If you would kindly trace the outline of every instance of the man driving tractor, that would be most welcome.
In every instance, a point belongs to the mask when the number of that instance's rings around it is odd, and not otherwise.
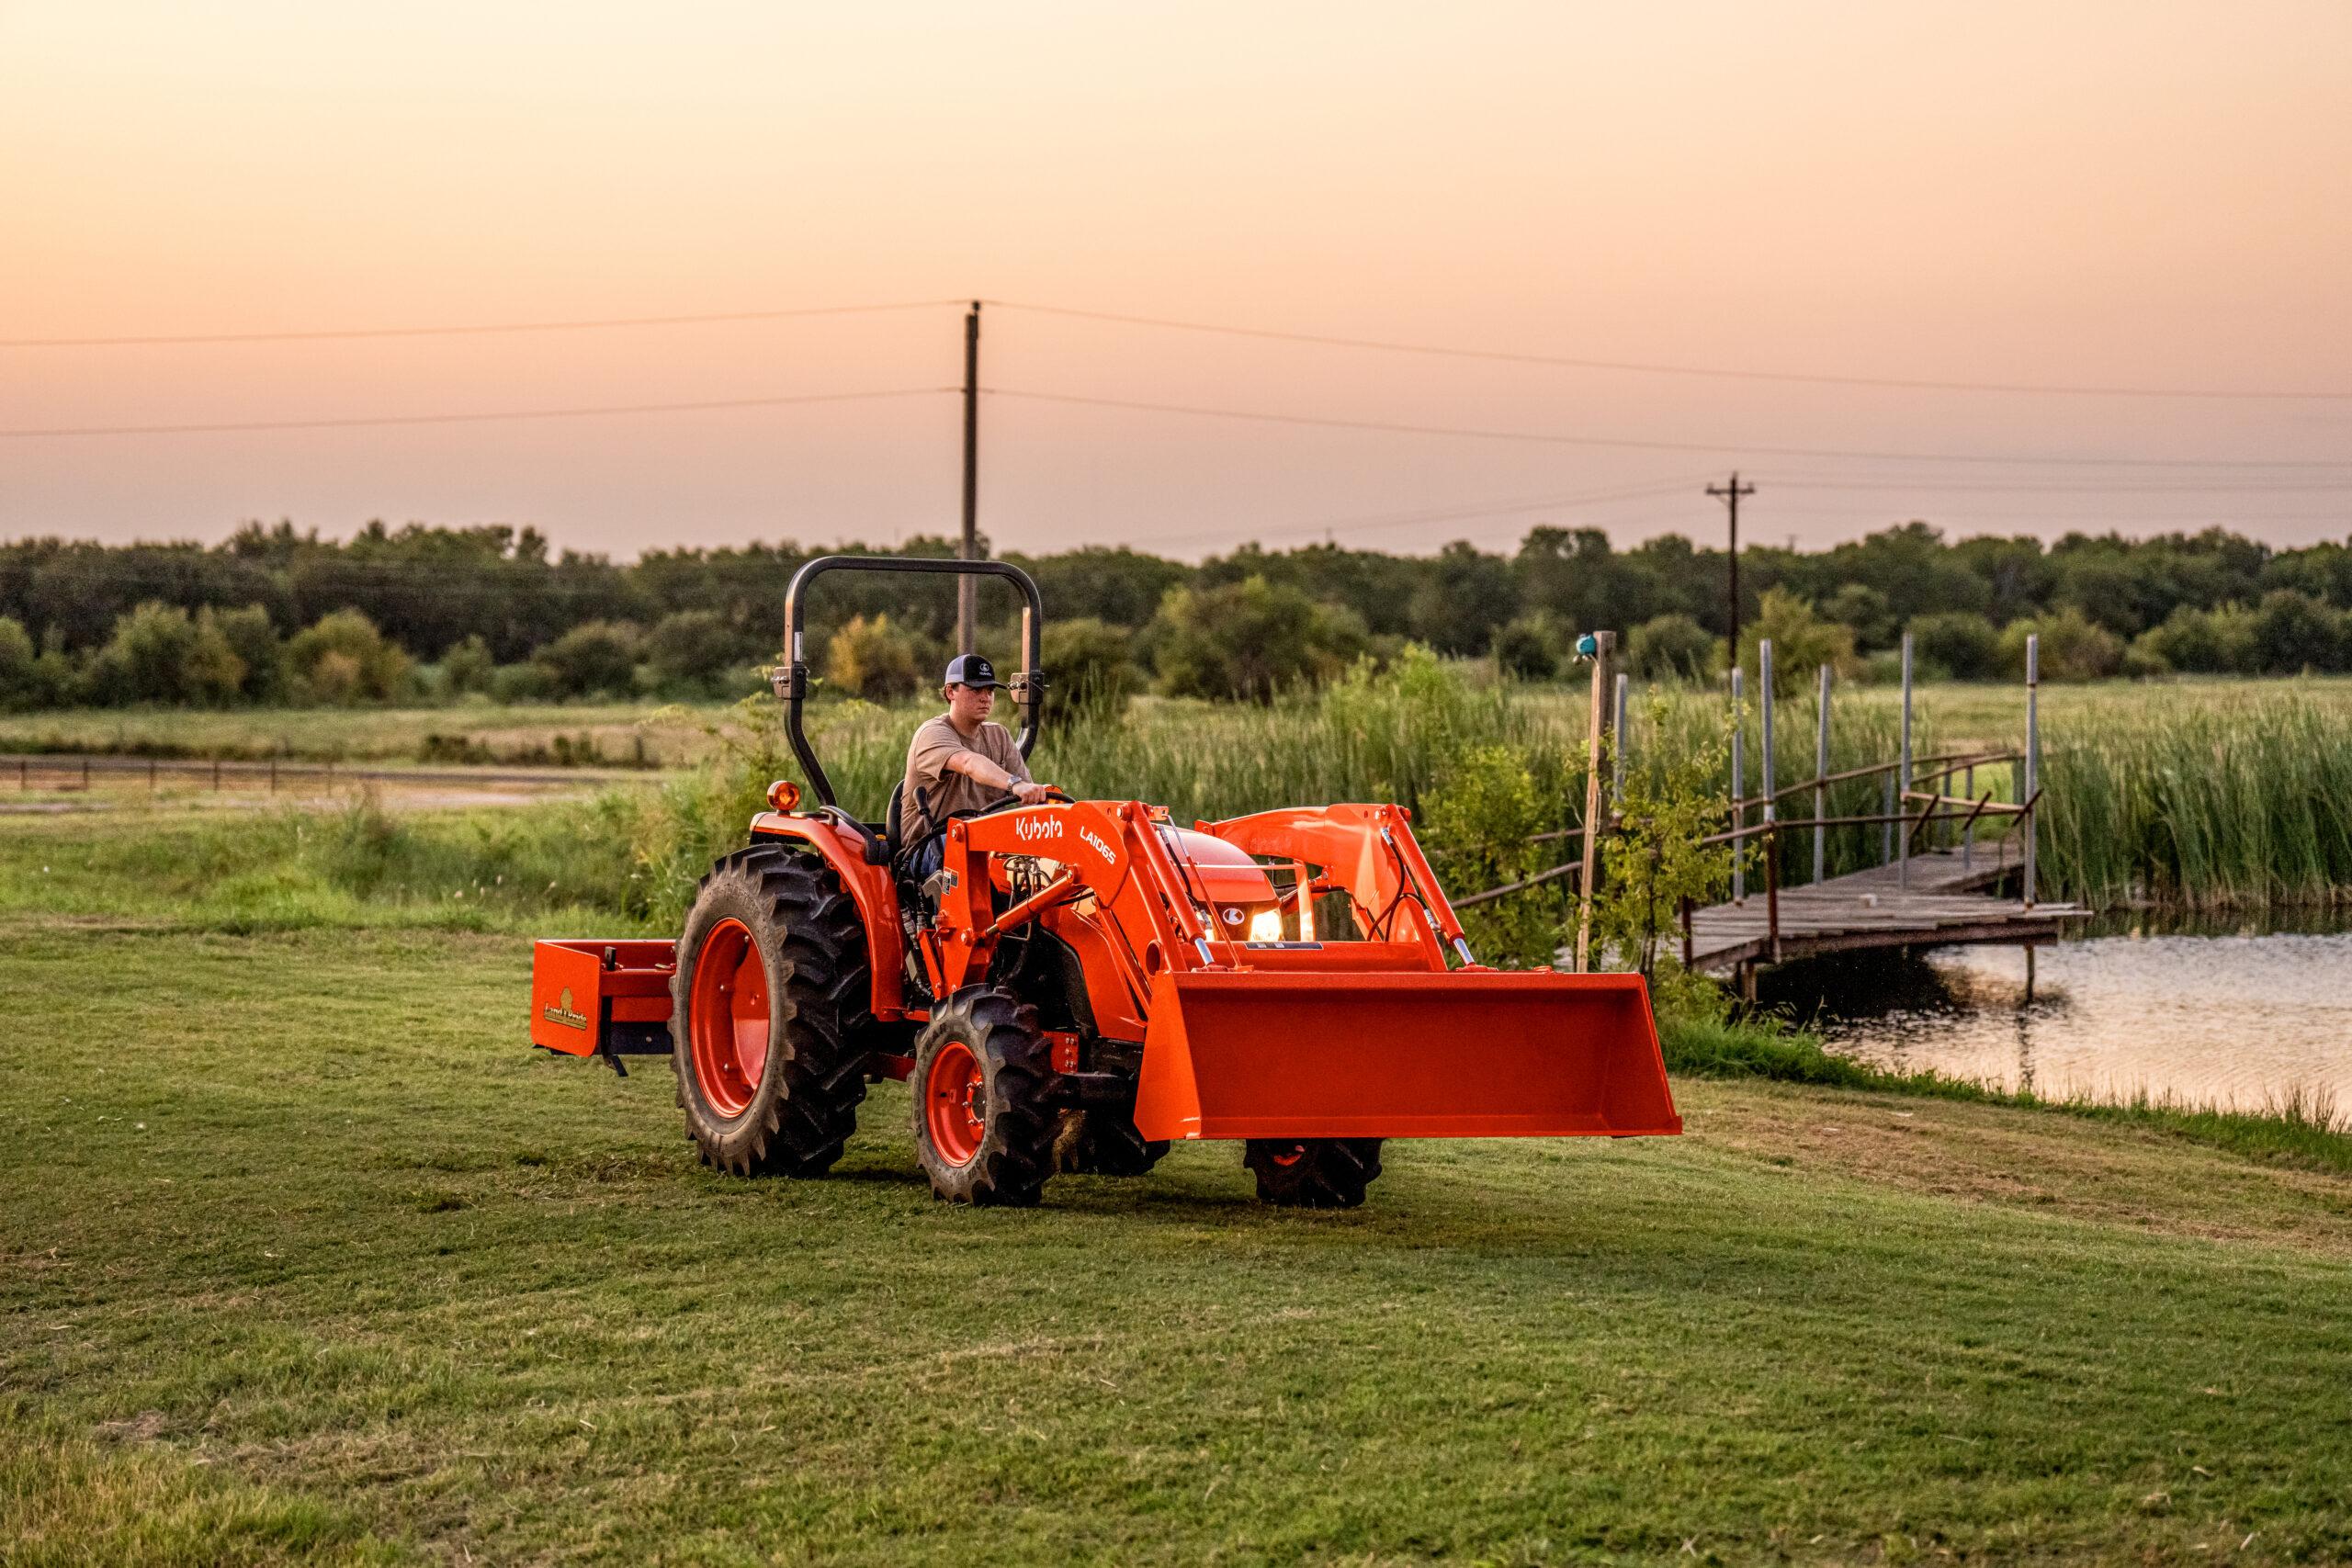
[[[1046,788],[1033,782],[1013,737],[1001,726],[988,722],[1001,683],[988,660],[978,654],[963,654],[948,662],[941,694],[948,711],[922,724],[913,735],[908,752],[899,828],[900,843],[915,847],[909,869],[918,882],[941,867],[944,848],[939,833],[955,812],[982,809],[1011,795],[1025,805],[1046,799]]]

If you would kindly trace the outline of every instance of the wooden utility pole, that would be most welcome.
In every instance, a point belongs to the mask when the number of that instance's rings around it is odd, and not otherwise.
[[[1614,633],[1603,630],[1593,634],[1594,645],[1586,799],[1584,808],[1582,857],[1574,969],[1579,973],[1589,972],[1591,916],[1597,891],[1598,861],[1602,818],[1602,766],[1603,740],[1611,727],[1611,664]]]
[[[974,300],[966,321],[962,489],[962,520],[959,558],[977,559],[977,462],[978,358],[981,301]],[[977,577],[967,575],[957,578],[957,641],[960,653],[976,652]]]
[[[1743,486],[1735,469],[1726,486],[1708,486],[1704,493],[1725,500],[1729,519],[1729,662],[1736,667],[1740,660],[1739,640],[1741,604],[1738,576],[1738,536],[1737,522],[1740,498],[1756,492],[1753,483]]]

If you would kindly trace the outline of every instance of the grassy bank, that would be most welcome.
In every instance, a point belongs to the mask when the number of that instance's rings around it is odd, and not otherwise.
[[[835,1179],[741,1183],[695,1167],[659,1069],[628,1079],[524,1049],[519,939],[462,931],[152,929],[55,917],[0,911],[18,1048],[0,1055],[0,1165],[43,1177],[0,1185],[0,1521],[14,1562],[414,1561],[948,1562],[1283,1561],[1556,1562],[2333,1561],[2351,1553],[2352,1204],[2341,1178],[2268,1168],[2113,1125],[1973,1103],[1778,1084],[1683,1079],[1679,1140],[1396,1145],[1369,1208],[1330,1216],[1259,1209],[1231,1145],[1182,1147],[1148,1180],[1059,1179],[1034,1213],[949,1210],[916,1177],[901,1091],[877,1089]]]
[[[1668,1019],[1660,1023],[1668,1073],[1735,1079],[1758,1078],[1787,1083],[2046,1111],[2140,1128],[2254,1158],[2352,1175],[2352,1116],[2327,1098],[2294,1093],[2262,1111],[2221,1109],[2142,1096],[2122,1103],[2086,1098],[2059,1099],[2006,1090],[1931,1072],[1899,1074],[1826,1051],[1813,1036],[1761,1020]]]
[[[419,708],[74,709],[0,715],[0,751],[263,761],[474,762],[516,765],[676,765],[700,759],[704,731],[692,712],[646,704],[558,704],[500,705],[478,703]]]

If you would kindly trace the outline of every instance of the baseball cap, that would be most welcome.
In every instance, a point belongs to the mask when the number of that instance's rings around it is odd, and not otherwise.
[[[1001,687],[1004,683],[998,679],[991,664],[984,657],[975,654],[959,655],[950,661],[946,669],[944,683],[979,687]]]

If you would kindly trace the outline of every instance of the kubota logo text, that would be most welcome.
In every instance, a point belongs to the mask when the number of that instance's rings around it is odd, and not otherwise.
[[[542,1009],[544,1018],[550,1022],[584,1031],[589,1027],[587,1016],[574,1010],[572,992],[568,987],[561,990],[558,1002]]]
[[[1016,837],[1024,842],[1046,839],[1060,839],[1063,835],[1063,827],[1058,819],[1024,818],[1017,819],[1015,825]]]

